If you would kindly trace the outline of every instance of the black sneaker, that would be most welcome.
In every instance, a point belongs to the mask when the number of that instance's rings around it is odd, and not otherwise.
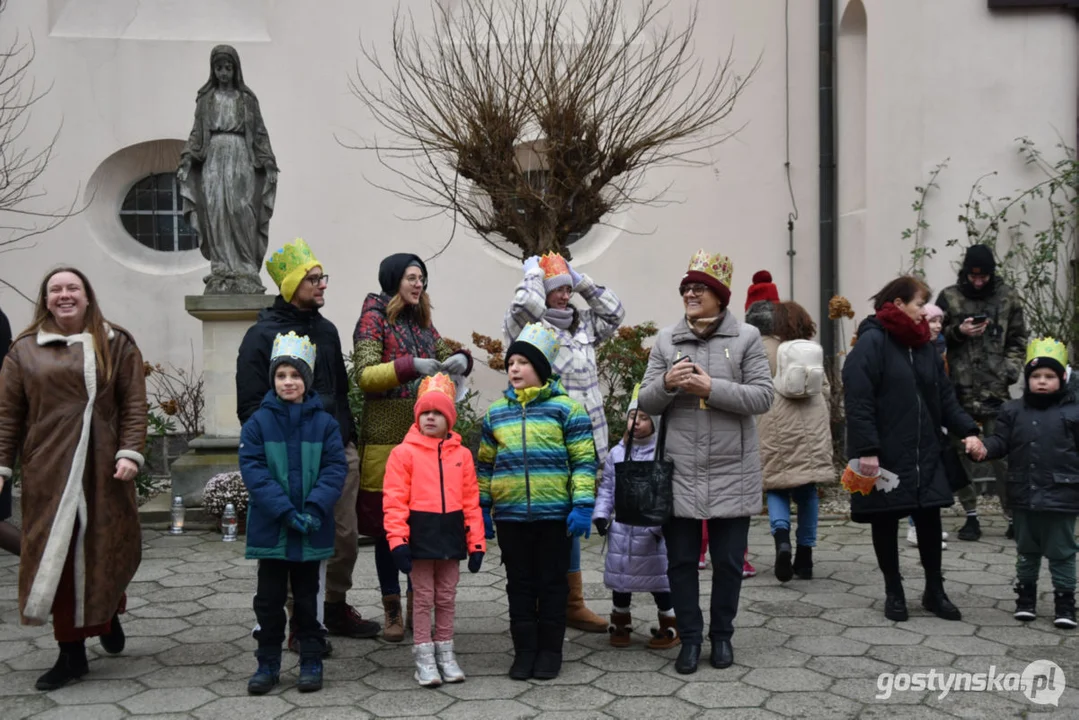
[[[1031,621],[1036,619],[1036,611],[1037,587],[1036,582],[1019,582],[1013,587],[1017,595],[1016,604],[1016,609],[1013,615],[1015,619],[1023,621]]]
[[[968,514],[965,525],[959,529],[958,534],[959,539],[965,541],[975,541],[979,540],[982,534],[980,527],[980,523],[977,516],[969,516]]]
[[[1059,628],[1066,629],[1075,629],[1077,625],[1075,611],[1075,600],[1074,591],[1054,591],[1055,613],[1054,625]]]
[[[1012,521],[1009,521],[1008,525],[1006,530],[1005,537],[1010,540],[1014,540],[1015,536],[1014,525]]]

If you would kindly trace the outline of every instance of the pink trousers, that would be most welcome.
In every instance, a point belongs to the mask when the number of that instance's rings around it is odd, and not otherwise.
[[[452,640],[454,624],[456,590],[460,573],[459,560],[414,560],[411,576],[413,588],[413,635],[414,643],[419,644]],[[435,611],[434,633],[432,639],[432,610]]]

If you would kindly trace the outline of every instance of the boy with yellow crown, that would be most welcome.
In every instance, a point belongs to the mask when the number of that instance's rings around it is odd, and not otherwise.
[[[1054,589],[1055,613],[1054,625],[1064,629],[1075,629],[1076,545],[1075,533],[1076,517],[1079,511],[1079,404],[1074,394],[1064,386],[1068,356],[1065,345],[1052,338],[1036,338],[1028,345],[1024,371],[1026,382],[1023,397],[1006,403],[999,414],[993,434],[985,439],[985,450],[973,456],[975,460],[992,460],[1007,456],[1010,476],[1007,486],[1007,502],[1012,509],[1017,551],[1016,620],[1029,621],[1036,618],[1037,580],[1043,555],[1047,559]]]
[[[552,361],[559,349],[553,332],[537,322],[526,326],[505,352],[509,387],[484,415],[477,467],[481,508],[494,520],[505,567],[514,657],[509,676],[516,680],[556,678],[561,668],[569,586],[567,578],[571,537],[589,536],[597,468],[591,421],[582,406],[566,394],[557,375],[552,375]]]
[[[282,648],[286,627],[285,604],[290,583],[294,600],[293,620],[300,653],[300,672],[297,687],[303,693],[322,688],[322,659],[326,635],[317,618],[320,563],[334,554],[334,509],[340,497],[348,469],[339,425],[325,409],[312,384],[317,350],[307,337],[292,332],[275,337],[268,371],[273,386],[258,409],[242,427],[239,452],[242,477],[249,494],[246,558],[258,560],[258,584],[253,606],[259,626],[256,630],[258,669],[248,682],[248,694],[263,695],[279,682]]]

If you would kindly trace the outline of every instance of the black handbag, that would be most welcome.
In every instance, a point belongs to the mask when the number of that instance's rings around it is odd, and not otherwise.
[[[673,479],[674,462],[664,457],[667,421],[665,416],[660,422],[655,458],[649,461],[632,461],[632,431],[626,441],[625,452],[626,460],[615,464],[614,512],[616,521],[628,525],[642,527],[662,526],[672,517],[674,504],[672,483]]]

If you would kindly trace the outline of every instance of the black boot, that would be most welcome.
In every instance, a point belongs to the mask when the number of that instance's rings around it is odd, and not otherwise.
[[[106,634],[101,636],[100,640],[102,648],[109,654],[114,655],[121,653],[125,649],[126,638],[120,622],[118,614],[114,614],[110,624],[110,631]]]
[[[937,616],[943,619],[957,621],[961,620],[961,612],[948,598],[944,591],[942,577],[938,574],[926,578],[926,588],[922,598],[922,606]]]
[[[683,642],[681,649],[675,663],[676,672],[680,674],[691,674],[697,671],[701,649],[700,643],[689,643]]]
[[[902,576],[898,574],[885,576],[886,593],[885,608],[884,613],[886,618],[898,622],[907,621],[909,617],[905,599],[905,594],[902,583]]]
[[[514,659],[509,674],[510,678],[516,680],[526,680],[532,677],[537,654],[537,625],[533,622],[519,622],[511,624],[511,633],[514,649]]]
[[[279,683],[281,659],[281,651],[279,647],[275,652],[273,649],[256,651],[256,658],[258,662],[258,667],[255,673],[248,681],[247,689],[248,695],[264,695]]]
[[[84,641],[76,642],[59,642],[59,656],[53,667],[37,679],[35,686],[37,690],[48,691],[54,690],[62,687],[72,680],[83,677],[89,671]]]
[[[561,670],[565,625],[551,622],[540,622],[538,628],[537,654],[533,670],[533,678],[540,680],[555,679]]]
[[[1015,540],[1015,533],[1013,520],[1009,519],[1007,528],[1005,533],[1005,537],[1010,540]]]
[[[959,539],[965,541],[975,541],[979,540],[982,534],[978,517],[974,515],[968,515],[965,524],[959,529],[958,534]]]
[[[323,685],[323,663],[321,650],[301,656],[300,665],[300,671],[297,684],[297,690],[300,692],[314,692],[322,689]]]
[[[1035,580],[1030,582],[1019,582],[1014,586],[1014,590],[1017,594],[1016,607],[1013,617],[1018,620],[1025,621],[1033,621],[1036,617],[1037,584]]]
[[[733,664],[733,649],[730,639],[712,639],[711,646],[710,664],[715,668],[722,669],[729,667]]]
[[[793,569],[791,563],[792,548],[791,546],[789,529],[780,529],[775,531],[774,535],[774,539],[776,550],[776,555],[774,572],[777,579],[783,582],[789,581],[793,576]]]
[[[798,546],[796,550],[793,565],[793,570],[796,576],[804,580],[812,579],[813,569],[812,552],[813,548],[808,546]]]
[[[1055,616],[1054,625],[1059,628],[1066,629],[1076,629],[1075,598],[1074,591],[1054,591]]]

